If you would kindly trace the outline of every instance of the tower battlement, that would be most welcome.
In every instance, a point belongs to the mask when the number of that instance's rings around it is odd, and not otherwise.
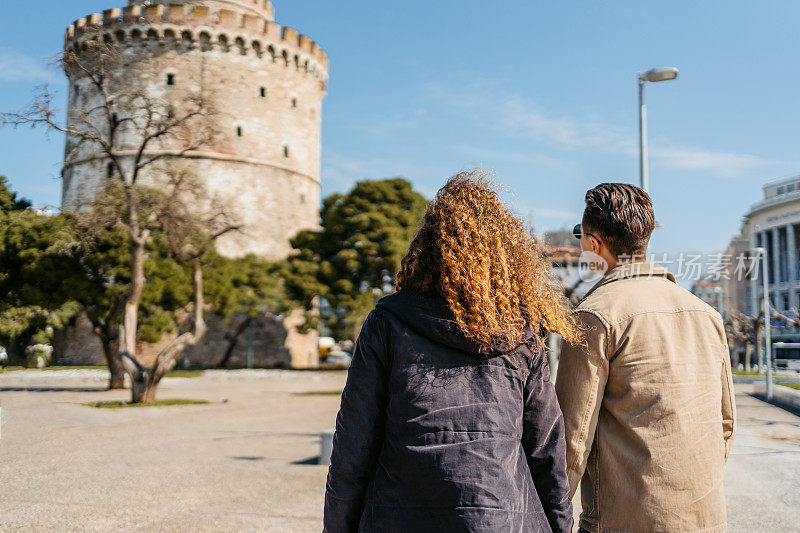
[[[214,6],[203,5],[196,2],[142,5],[138,3],[122,8],[109,9],[77,20],[67,28],[65,36],[65,49],[79,50],[85,40],[102,40],[109,43],[132,44],[137,42],[198,48],[202,51],[220,50],[224,52],[235,50],[242,55],[252,54],[260,58],[265,57],[274,62],[283,62],[287,66],[312,75],[325,84],[328,77],[328,58],[320,46],[308,37],[291,28],[281,26],[263,14],[250,14],[230,9],[217,9],[215,4],[225,5],[219,0],[214,0]],[[233,4],[249,4],[249,0],[241,0]],[[272,4],[267,1],[269,13],[272,13]]]
[[[214,4],[217,8],[230,9],[245,13],[261,15],[269,20],[274,20],[274,8],[271,0],[172,0],[129,0],[127,5],[132,6],[139,5],[143,6],[157,4],[191,4],[195,5],[200,4]]]
[[[328,57],[319,45],[306,36],[273,21],[273,8],[270,0],[128,0],[125,7],[109,9],[79,19],[67,28],[64,48],[79,57],[91,58],[93,42],[107,43],[118,50],[121,59],[114,67],[112,92],[123,91],[126,84],[147,91],[158,100],[179,104],[198,91],[212,99],[217,113],[213,120],[220,137],[199,149],[186,152],[177,151],[167,142],[149,146],[147,154],[183,166],[200,177],[210,194],[226,204],[242,230],[225,235],[217,245],[221,254],[235,257],[251,253],[270,259],[281,259],[291,252],[290,240],[301,230],[317,227],[319,222],[322,103],[328,83]],[[97,193],[105,188],[113,175],[107,156],[95,146],[85,143],[78,146],[68,135],[65,146],[70,156],[63,169],[62,210],[80,210],[89,206]],[[69,106],[68,122],[89,116],[104,97],[79,69],[69,69]],[[126,133],[117,138],[115,146],[123,164],[128,164],[133,156],[136,134]],[[145,170],[141,176],[141,183],[157,187],[162,178],[157,169]]]

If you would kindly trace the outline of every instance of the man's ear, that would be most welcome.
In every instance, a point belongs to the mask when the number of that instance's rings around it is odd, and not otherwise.
[[[601,251],[602,245],[598,239],[596,238],[591,238],[592,246],[592,250],[595,254],[600,255]]]

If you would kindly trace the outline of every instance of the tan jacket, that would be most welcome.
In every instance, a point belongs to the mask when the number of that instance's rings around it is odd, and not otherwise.
[[[556,388],[566,427],[568,473],[572,496],[580,481],[582,497],[581,527],[591,532],[636,532],[725,531],[726,515],[722,473],[734,438],[735,406],[727,342],[720,313],[675,283],[674,277],[658,264],[636,263],[613,268],[577,305],[579,320],[586,329],[587,347],[564,344],[558,370]]]

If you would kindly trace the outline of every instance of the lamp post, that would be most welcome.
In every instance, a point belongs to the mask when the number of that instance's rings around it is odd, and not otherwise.
[[[679,69],[672,67],[661,68],[653,68],[647,71],[638,73],[639,103],[639,124],[640,166],[640,186],[644,191],[648,191],[649,181],[647,155],[647,128],[646,107],[644,103],[644,88],[645,82],[658,82],[671,80],[677,78]]]
[[[754,250],[761,259],[761,272],[763,292],[763,311],[765,324],[764,326],[766,374],[765,393],[767,401],[771,401],[773,396],[772,362],[771,331],[771,316],[768,289],[767,260],[766,248],[762,247],[758,247]]]
[[[718,286],[713,287],[713,291],[717,296],[717,309],[720,314],[724,319],[724,308],[723,310],[724,302],[724,292],[722,288]]]

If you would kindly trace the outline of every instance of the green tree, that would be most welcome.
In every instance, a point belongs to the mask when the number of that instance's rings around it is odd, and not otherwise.
[[[17,193],[10,190],[8,186],[9,184],[8,179],[4,176],[0,175],[0,214],[5,215],[17,211],[23,211],[31,206],[30,202],[24,198],[20,199],[17,198]]]
[[[46,343],[51,341],[53,331],[64,325],[79,309],[79,304],[63,297],[62,285],[62,275],[71,269],[71,262],[66,256],[53,252],[57,242],[67,229],[68,221],[63,217],[53,216],[30,209],[30,202],[24,199],[18,199],[17,194],[10,190],[8,180],[0,175],[0,342],[10,347],[13,354],[20,356],[25,346],[31,342]]]
[[[113,226],[93,231],[88,237],[83,227],[70,215],[64,215],[70,217],[72,233],[62,240],[60,253],[65,253],[72,260],[61,272],[61,290],[56,293],[58,299],[78,302],[89,320],[101,344],[110,372],[110,388],[124,388],[124,370],[119,355],[118,345],[123,306],[131,281],[129,244],[124,230]],[[176,326],[175,313],[191,301],[191,281],[188,269],[167,254],[163,236],[157,232],[153,237],[144,264],[144,273],[149,282],[145,285],[139,310],[137,342],[157,342],[165,333],[173,331]]]
[[[321,216],[321,229],[302,231],[291,241],[296,253],[285,262],[283,270],[288,295],[309,309],[315,296],[321,297],[329,302],[334,311],[329,317],[321,317],[339,338],[354,338],[365,316],[374,305],[376,296],[393,290],[394,277],[424,212],[427,202],[425,198],[413,189],[409,181],[401,178],[359,181],[347,194],[333,194],[324,200]]]
[[[59,328],[77,312],[77,304],[62,300],[55,295],[59,290],[60,284],[58,272],[64,268],[65,261],[52,255],[51,250],[56,240],[65,227],[65,221],[61,218],[44,215],[30,209],[30,202],[19,198],[9,189],[7,178],[0,176],[0,343],[11,347],[11,353],[21,357],[24,347],[33,340],[37,343],[50,343],[53,330]]]
[[[9,191],[6,180],[0,182],[0,342],[13,346],[18,354],[30,341],[51,342],[53,331],[64,327],[81,311],[85,311],[102,345],[110,372],[110,388],[123,388],[124,374],[116,349],[123,300],[130,283],[130,256],[126,236],[120,228],[111,227],[96,231],[88,240],[81,226],[80,215],[45,216],[27,208],[28,202],[16,200],[16,195]],[[186,306],[191,299],[191,285],[187,269],[168,256],[162,236],[156,234],[144,267],[146,276],[152,280],[143,291],[138,341],[155,342],[166,332],[174,328],[174,312]]]

